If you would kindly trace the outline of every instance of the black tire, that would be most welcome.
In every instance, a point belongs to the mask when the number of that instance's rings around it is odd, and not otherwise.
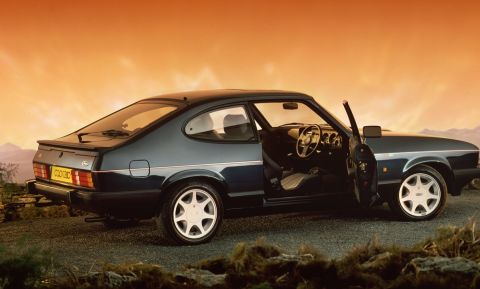
[[[156,218],[158,228],[166,239],[177,244],[186,245],[194,245],[208,242],[213,238],[219,229],[223,220],[223,205],[222,200],[215,188],[206,182],[192,181],[178,184],[168,191],[168,194],[164,200],[160,210]],[[175,206],[180,197],[186,193],[197,188],[204,194],[208,194],[213,202],[216,209],[216,218],[214,222],[212,218],[212,224],[210,228],[208,228],[208,233],[201,237],[190,238],[181,233],[175,224],[174,220],[175,210]]]
[[[400,194],[401,184],[398,189],[398,190],[392,193],[388,201],[388,204],[390,208],[400,219],[410,221],[414,221],[429,220],[434,218],[439,215],[443,211],[445,207],[448,194],[448,187],[442,175],[438,171],[431,167],[426,165],[420,165],[413,168],[406,173],[402,179],[402,184],[411,176],[417,174],[423,174],[431,176],[437,183],[439,187],[440,191],[440,199],[438,204],[436,208],[431,212],[422,216],[416,216],[411,214],[404,209],[401,204],[400,199]]]
[[[113,217],[107,217],[105,221],[103,221],[104,226],[109,229],[119,229],[124,228],[133,227],[138,225],[140,221],[139,219],[131,218],[124,219],[120,219]]]

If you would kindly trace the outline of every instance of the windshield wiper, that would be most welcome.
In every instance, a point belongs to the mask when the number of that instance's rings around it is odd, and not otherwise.
[[[290,123],[288,123],[280,125],[280,126],[284,126],[299,125],[304,125],[304,123],[292,122]]]
[[[107,130],[98,132],[90,132],[78,133],[77,136],[80,143],[84,143],[87,141],[83,141],[82,137],[86,135],[97,134],[101,134],[104,136],[116,137],[125,136],[129,136],[129,133],[120,130],[110,129],[111,130]]]
[[[120,136],[129,136],[129,133],[120,130],[110,129],[111,130],[101,131],[102,135],[109,136],[115,136],[113,137]]]

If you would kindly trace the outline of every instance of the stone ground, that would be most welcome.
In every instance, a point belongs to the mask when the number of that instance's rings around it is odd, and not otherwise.
[[[396,244],[402,246],[412,245],[433,234],[437,227],[447,225],[462,225],[471,217],[477,217],[480,210],[480,191],[469,190],[459,197],[449,197],[445,211],[434,220],[418,222],[403,222],[395,219],[386,206],[367,211],[368,212],[339,204],[318,210],[284,214],[226,219],[219,233],[210,243],[196,246],[173,246],[166,243],[158,234],[155,223],[150,220],[142,221],[139,226],[122,229],[107,229],[100,223],[85,223],[82,217],[76,217],[52,219],[40,219],[17,221],[0,224],[0,245],[12,246],[23,238],[27,238],[27,244],[49,249],[60,263],[73,265],[85,272],[106,262],[122,263],[126,261],[156,263],[170,269],[180,269],[184,264],[193,263],[202,259],[228,254],[237,242],[252,242],[264,236],[269,243],[278,245],[288,253],[294,253],[301,244],[309,244],[319,249],[332,258],[339,258],[355,245],[367,243],[375,234],[384,244]]]

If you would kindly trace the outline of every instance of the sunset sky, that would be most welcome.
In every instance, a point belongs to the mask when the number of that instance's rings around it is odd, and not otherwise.
[[[480,5],[478,1],[250,1],[53,1],[0,0],[0,143],[11,142],[26,148],[35,148],[37,139],[55,138],[66,134],[114,110],[139,99],[168,92],[216,88],[249,88],[297,90],[314,96],[319,103],[345,120],[340,101],[348,98],[360,124],[378,124],[393,130],[415,132],[425,129],[471,128],[480,125]]]

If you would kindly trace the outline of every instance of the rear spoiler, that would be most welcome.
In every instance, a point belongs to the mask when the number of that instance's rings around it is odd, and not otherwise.
[[[110,148],[112,147],[104,147],[83,143],[75,143],[65,142],[53,140],[40,140],[36,142],[40,145],[51,146],[65,148],[81,149],[82,150],[96,151],[105,150]]]

